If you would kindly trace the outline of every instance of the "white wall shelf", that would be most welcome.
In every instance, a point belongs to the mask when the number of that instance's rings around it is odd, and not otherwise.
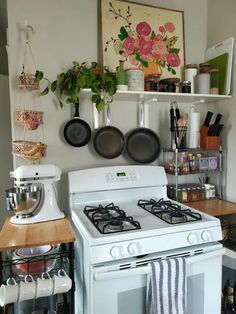
[[[203,103],[210,103],[232,98],[232,95],[221,95],[199,94],[176,93],[158,92],[135,91],[134,91],[117,91],[116,95],[115,93],[114,99],[120,100],[123,101],[138,101],[142,100],[146,101],[167,102],[176,101],[180,103],[198,103],[196,102]],[[88,94],[92,94],[90,89],[84,89],[82,93]]]

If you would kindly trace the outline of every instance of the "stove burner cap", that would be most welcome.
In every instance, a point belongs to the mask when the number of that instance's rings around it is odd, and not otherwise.
[[[185,222],[186,220],[186,219],[185,215],[179,212],[170,212],[172,213],[168,213],[169,219],[170,221],[174,223],[178,223]]]
[[[107,224],[107,229],[110,231],[121,231],[123,228],[123,222],[120,220],[114,219]]]
[[[105,208],[101,208],[103,209],[100,209],[94,213],[93,213],[92,217],[93,215],[93,219],[107,219],[111,218],[111,216],[109,212],[110,211]]]

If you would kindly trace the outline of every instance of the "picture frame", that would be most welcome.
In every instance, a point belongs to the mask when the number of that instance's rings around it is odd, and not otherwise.
[[[125,69],[134,68],[143,69],[145,76],[155,74],[162,78],[171,78],[173,77],[181,79],[185,64],[184,24],[184,12],[176,10],[169,9],[123,0],[99,0],[99,60],[102,65],[115,72],[119,65],[119,61],[123,61]]]

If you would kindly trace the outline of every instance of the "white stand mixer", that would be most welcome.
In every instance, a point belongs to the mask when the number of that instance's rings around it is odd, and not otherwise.
[[[60,219],[65,217],[64,213],[58,207],[56,196],[56,190],[54,184],[55,182],[60,180],[61,176],[61,169],[54,165],[27,165],[25,166],[20,166],[10,173],[10,177],[14,177],[16,188],[7,191],[7,198],[10,205],[9,207],[15,211],[15,215],[9,220],[14,224],[28,224]],[[30,200],[35,205],[32,208],[32,212],[30,206],[27,207],[27,214],[22,214],[19,210],[20,207],[28,205]],[[36,196],[38,198],[30,199],[31,195]],[[9,199],[9,193],[10,195],[10,202]]]

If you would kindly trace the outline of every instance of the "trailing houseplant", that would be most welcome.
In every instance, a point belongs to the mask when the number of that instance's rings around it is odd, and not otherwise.
[[[81,90],[86,89],[91,89],[92,94],[91,99],[92,103],[95,103],[98,111],[102,111],[106,104],[112,102],[113,96],[116,92],[116,80],[115,73],[110,72],[106,67],[102,67],[96,62],[92,62],[89,64],[85,62],[81,63],[74,61],[71,66],[67,71],[63,72],[58,75],[56,80],[52,82],[45,78],[43,72],[38,70],[36,72],[36,81],[38,82],[43,79],[47,81],[47,85],[45,89],[39,93],[42,96],[48,94],[50,90],[55,94],[58,99],[60,106],[63,107],[64,103],[74,104],[79,102],[79,94]]]

